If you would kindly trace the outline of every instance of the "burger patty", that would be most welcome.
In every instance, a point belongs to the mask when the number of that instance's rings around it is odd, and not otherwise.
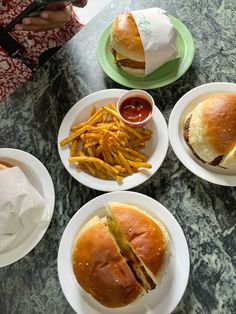
[[[116,53],[115,48],[114,50],[111,46],[110,49],[111,47],[111,51],[115,58],[115,63],[119,66],[121,66],[133,68],[140,68],[144,69],[145,67],[145,62],[139,62],[129,59],[116,60]]]
[[[128,59],[121,59],[123,60],[116,61],[116,64],[119,66],[121,66],[133,68],[140,68],[144,69],[145,67],[145,63],[143,62],[138,62]]]

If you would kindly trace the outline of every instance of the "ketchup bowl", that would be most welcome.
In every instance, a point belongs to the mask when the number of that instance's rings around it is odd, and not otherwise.
[[[150,94],[145,91],[141,90],[130,90],[120,96],[117,102],[117,110],[120,116],[124,122],[132,127],[141,127],[147,124],[151,117],[153,113],[153,109],[155,105],[154,100]]]

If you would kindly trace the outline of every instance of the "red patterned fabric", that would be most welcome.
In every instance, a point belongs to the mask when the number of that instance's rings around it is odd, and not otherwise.
[[[46,50],[53,47],[62,46],[76,33],[81,29],[82,25],[73,11],[71,21],[56,29],[48,31],[37,32],[27,31],[12,31],[11,34],[16,40],[26,48],[26,56],[30,58],[33,62],[37,63],[39,55]],[[4,50],[0,46],[0,101],[1,101],[15,90],[32,75],[31,70],[25,66],[21,60],[10,58]],[[0,0],[0,26],[3,27],[7,25],[10,21],[27,7],[32,1],[28,0]],[[77,4],[82,7],[87,4],[87,0],[78,0]]]

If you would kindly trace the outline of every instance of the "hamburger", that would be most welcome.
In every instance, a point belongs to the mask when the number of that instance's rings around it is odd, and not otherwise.
[[[121,14],[116,17],[112,24],[112,28],[110,38],[110,47],[111,51],[114,56],[116,65],[125,71],[132,75],[139,76],[144,76],[145,72],[145,63],[144,50],[141,38],[135,21],[133,16],[130,12],[126,12]]]
[[[153,290],[160,281],[169,258],[170,249],[168,233],[162,224],[137,207],[129,204],[112,202],[107,205],[107,216],[102,218],[93,217],[84,227],[76,237],[74,244],[72,256],[73,270],[76,278],[81,287],[103,305],[112,308],[122,307],[132,303],[142,296],[146,292]]]
[[[217,166],[230,169],[236,169],[236,93],[227,93],[208,97],[196,106],[194,109],[186,119],[184,125],[184,138],[187,144],[197,158],[203,162],[212,166]]]

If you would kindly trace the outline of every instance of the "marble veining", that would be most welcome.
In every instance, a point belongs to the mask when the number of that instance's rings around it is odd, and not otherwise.
[[[181,96],[194,87],[205,83],[219,81],[234,82],[236,63],[235,29],[236,21],[236,2],[232,0],[197,1],[193,0],[128,1],[120,0],[119,2],[113,1],[98,15],[45,65],[35,73],[32,78],[0,105],[0,147],[12,147],[22,149],[36,156],[47,168],[52,177],[56,194],[56,201],[54,215],[48,231],[38,245],[26,257],[7,267],[0,269],[0,314],[41,314],[74,313],[63,294],[57,277],[57,253],[59,242],[65,227],[73,215],[84,203],[103,193],[83,186],[72,178],[67,172],[60,161],[57,149],[57,135],[62,119],[76,101],[93,92],[109,88],[125,88],[108,78],[100,68],[96,56],[96,44],[99,36],[108,23],[119,13],[126,10],[152,7],[157,6],[164,9],[172,15],[182,20],[192,33],[196,47],[196,51],[192,66],[181,78],[171,85],[149,91],[155,99],[167,122],[173,106]],[[133,190],[150,196],[162,203],[175,217],[184,231],[189,248],[191,266],[189,282],[183,298],[173,313],[178,314],[236,314],[236,300],[235,296],[236,278],[235,272],[236,260],[235,250],[236,246],[236,188],[218,186],[207,182],[195,176],[183,166],[169,147],[167,156],[158,172],[146,182]]]

